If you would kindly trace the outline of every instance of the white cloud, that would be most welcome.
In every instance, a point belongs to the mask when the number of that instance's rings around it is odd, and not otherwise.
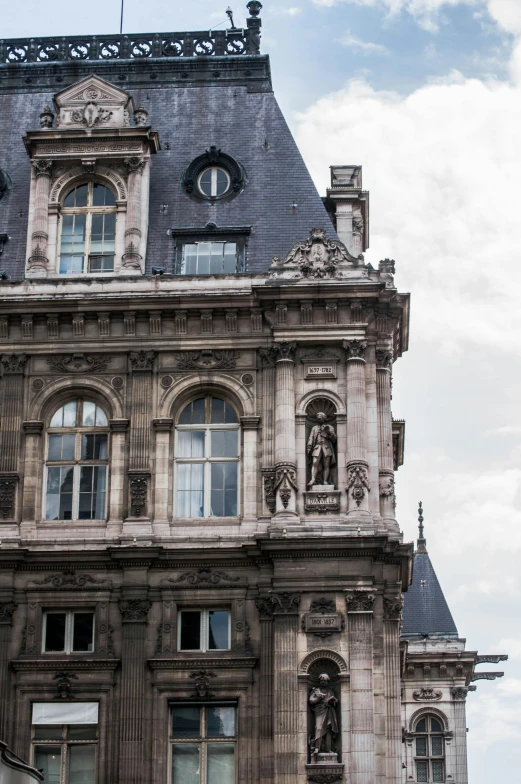
[[[389,54],[389,50],[385,46],[371,42],[367,42],[360,39],[355,36],[348,29],[339,42],[344,46],[360,50],[365,54],[369,55],[373,54],[378,55],[385,55]]]
[[[493,648],[499,653],[508,653],[510,659],[517,659],[521,660],[521,639],[511,638],[504,638]],[[517,684],[519,693],[521,696],[521,679]]]
[[[521,435],[521,426],[513,425],[506,425],[495,428],[487,430],[487,434],[494,435]]]

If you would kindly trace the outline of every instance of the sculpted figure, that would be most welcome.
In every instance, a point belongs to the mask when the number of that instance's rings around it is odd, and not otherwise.
[[[312,690],[309,698],[309,702],[314,713],[315,719],[314,735],[311,739],[312,755],[322,752],[330,753],[334,751],[333,746],[334,740],[338,733],[338,726],[336,714],[336,707],[338,701],[333,692],[328,686],[330,678],[326,673],[319,676],[319,686]]]
[[[336,441],[336,434],[334,428],[326,423],[327,418],[326,414],[319,412],[316,416],[318,424],[311,429],[307,445],[307,452],[311,457],[312,461],[311,470],[311,479],[308,484],[309,488],[317,483],[317,475],[321,468],[322,474],[322,483],[326,484],[330,483],[330,468],[336,464],[334,445]]]

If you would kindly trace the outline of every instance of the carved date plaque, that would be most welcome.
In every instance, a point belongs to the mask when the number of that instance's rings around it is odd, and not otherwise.
[[[312,378],[336,378],[337,374],[336,369],[336,365],[332,363],[330,364],[313,364],[304,362],[305,368],[305,376],[307,379]]]
[[[304,631],[308,633],[313,633],[319,636],[327,636],[334,632],[338,632],[342,630],[342,617],[341,613],[334,612],[324,613],[310,613],[305,613],[304,620]]]

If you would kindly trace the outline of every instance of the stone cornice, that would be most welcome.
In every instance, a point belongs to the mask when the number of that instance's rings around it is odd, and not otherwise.
[[[114,670],[120,665],[120,660],[113,658],[105,658],[101,659],[93,658],[84,658],[90,654],[82,654],[83,659],[73,659],[69,657],[61,657],[54,655],[50,658],[46,655],[39,658],[19,658],[11,661],[11,665],[15,671],[40,670],[48,671],[65,670],[94,670],[99,669],[110,670]]]
[[[208,658],[199,656],[198,658],[158,658],[148,659],[148,664],[151,670],[193,670],[199,668],[217,668],[221,669],[254,668],[258,659],[254,657],[238,657],[234,656],[219,658]]]

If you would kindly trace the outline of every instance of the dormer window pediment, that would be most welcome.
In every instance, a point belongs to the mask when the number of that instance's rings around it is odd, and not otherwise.
[[[55,96],[54,101],[57,116],[56,123],[58,128],[95,128],[124,127],[130,125],[130,118],[133,114],[134,108],[132,98],[128,93],[96,76],[92,75],[79,82],[65,89]]]

